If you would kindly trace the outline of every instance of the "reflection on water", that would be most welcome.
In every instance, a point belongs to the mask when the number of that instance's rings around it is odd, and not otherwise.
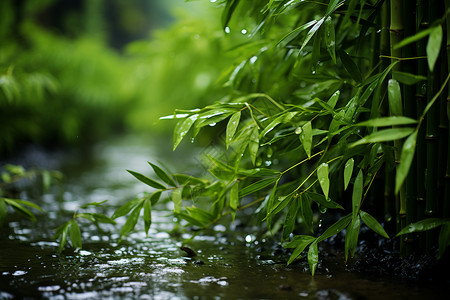
[[[172,217],[164,205],[153,211],[153,221],[148,238],[143,231],[143,224],[138,223],[138,230],[118,244],[118,228],[105,227],[107,233],[103,234],[87,222],[82,228],[84,249],[77,252],[66,250],[61,255],[57,253],[58,243],[51,239],[55,228],[72,217],[73,211],[85,203],[108,199],[110,204],[116,207],[131,197],[143,191],[145,187],[126,173],[125,168],[151,175],[146,161],[167,160],[167,150],[160,150],[148,144],[156,145],[154,140],[146,144],[140,139],[128,138],[97,146],[91,155],[70,157],[60,165],[66,176],[62,197],[57,188],[45,195],[39,200],[48,214],[40,217],[36,224],[26,220],[11,218],[0,234],[0,299],[29,297],[59,299],[137,298],[142,299],[381,299],[403,299],[444,298],[445,290],[401,283],[389,278],[370,278],[344,271],[343,258],[324,254],[317,274],[314,278],[309,275],[307,263],[303,261],[286,267],[287,254],[274,252],[274,245],[248,232],[229,229],[226,224],[219,224],[204,235],[196,237],[189,245],[197,254],[189,258],[181,249],[183,238],[190,238],[188,234],[178,237],[171,237],[169,233],[173,228]],[[188,155],[180,157],[175,153],[170,155],[171,167],[188,165],[185,160]],[[125,218],[118,218],[119,227],[124,224]],[[104,212],[109,216],[114,211],[114,207]]]

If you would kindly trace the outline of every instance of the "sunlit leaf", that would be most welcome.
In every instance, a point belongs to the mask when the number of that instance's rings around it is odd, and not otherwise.
[[[355,125],[357,126],[378,127],[394,126],[399,125],[409,125],[416,124],[417,122],[418,121],[411,118],[400,116],[394,116],[390,117],[384,117],[376,118],[361,122]]]
[[[176,187],[176,184],[172,178],[163,170],[158,166],[150,162],[148,162],[157,176],[163,181],[169,185],[173,187]]]
[[[403,106],[401,94],[400,87],[399,83],[394,79],[390,79],[388,82],[388,96],[390,112],[391,116],[402,116],[403,114]]]
[[[80,249],[82,248],[82,244],[81,235],[80,229],[76,221],[77,220],[71,220],[70,223],[70,231],[69,233],[72,245],[75,249]]]
[[[234,113],[230,118],[226,128],[226,143],[227,147],[228,147],[232,140],[239,124],[240,119],[241,115],[241,111],[237,111],[239,112]]]
[[[345,69],[347,70],[350,75],[356,82],[361,83],[363,79],[360,70],[350,56],[342,49],[338,52]]]
[[[387,129],[378,131],[364,137],[356,142],[351,144],[350,147],[354,147],[358,145],[370,143],[376,143],[397,140],[403,138],[411,134],[415,129],[413,128],[394,128],[390,129]]]
[[[423,220],[422,220],[408,225],[401,230],[401,231],[396,234],[396,237],[406,234],[414,232],[419,232],[428,230],[433,229],[444,224],[446,224],[450,223],[450,219],[432,218],[428,218]]]
[[[198,113],[190,116],[184,120],[178,122],[174,130],[174,145],[173,150],[175,150],[184,137],[190,129],[198,117]]]
[[[327,17],[325,21],[324,25],[325,43],[328,51],[334,63],[336,64],[335,43],[335,31],[333,21],[331,17]]]
[[[333,110],[336,105],[340,95],[340,91],[338,89],[337,91],[333,93],[333,94],[330,98],[327,103]]]
[[[328,200],[328,196],[330,183],[329,178],[329,168],[327,163],[323,163],[318,167],[317,172],[317,176],[319,180],[319,182],[323,192],[326,199],[327,200]]]
[[[243,188],[239,191],[239,198],[241,198],[245,196],[253,193],[266,187],[275,183],[278,179],[278,177],[270,177],[268,178],[264,178]]]
[[[366,225],[375,232],[380,235],[386,238],[389,238],[388,234],[386,232],[379,222],[372,216],[370,214],[363,211],[360,211],[360,214],[361,218]]]
[[[128,172],[140,181],[154,188],[159,189],[166,189],[166,187],[158,182],[143,175],[137,172],[129,170],[126,171]]]
[[[417,137],[418,131],[414,131],[405,141],[403,144],[399,166],[398,164],[396,172],[395,189],[395,193],[397,194],[401,187],[409,172],[410,167],[414,158]]]
[[[314,277],[318,262],[318,247],[317,242],[313,242],[310,246],[308,252],[308,262],[312,277],[313,275]]]
[[[360,169],[355,180],[353,188],[352,199],[352,219],[355,220],[357,215],[359,211],[362,198],[363,190],[363,173]]]
[[[288,33],[279,40],[277,44],[278,45],[283,42],[286,44],[287,44],[294,39],[303,31],[307,29],[317,23],[317,21],[315,20],[313,20],[296,28]]]
[[[345,238],[345,260],[347,263],[348,259],[348,255],[349,253],[351,257],[353,257],[356,249],[359,233],[360,227],[360,217],[357,215],[355,219],[352,219],[351,223],[348,225]]]
[[[306,124],[302,126],[302,130],[299,136],[301,142],[305,151],[309,158],[311,156],[312,140],[312,127],[311,122],[307,122]]]
[[[346,190],[349,184],[352,174],[353,174],[354,160],[355,159],[351,158],[346,162],[344,169],[344,190]]]
[[[441,45],[443,37],[443,31],[441,25],[436,25],[438,26],[433,27],[429,37],[426,49],[428,64],[430,72],[431,71],[433,71],[434,67],[439,55],[441,47]]]
[[[306,45],[307,45],[310,40],[314,35],[320,28],[324,21],[324,18],[319,19],[309,31],[306,36],[304,41],[300,49],[300,53]]]

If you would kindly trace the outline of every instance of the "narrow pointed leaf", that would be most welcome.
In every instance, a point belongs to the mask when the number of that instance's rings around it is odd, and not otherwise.
[[[174,204],[174,213],[179,213],[181,212],[182,200],[182,188],[176,188],[178,189],[174,189],[172,193],[172,200]]]
[[[148,162],[157,176],[163,181],[169,185],[173,187],[176,187],[176,184],[172,178],[163,170],[158,166],[150,162]]]
[[[314,242],[310,245],[308,253],[308,262],[312,276],[314,276],[318,263],[318,246],[316,242]]]
[[[126,171],[128,172],[140,181],[154,188],[159,189],[166,189],[166,187],[158,182],[143,175],[137,172],[129,170]]]
[[[196,114],[189,117],[184,120],[178,122],[174,130],[174,145],[173,150],[175,150],[184,137],[190,129],[196,120],[197,120],[198,116],[197,114]]]
[[[150,199],[148,199],[144,201],[143,209],[144,207],[144,215],[143,213],[144,220],[145,232],[147,236],[150,228],[152,221],[151,210],[152,212],[152,204]]]
[[[82,248],[82,244],[81,235],[80,229],[76,221],[77,220],[71,220],[70,228],[70,232],[69,233],[72,245],[75,249],[80,249]]]
[[[345,238],[345,260],[347,263],[349,253],[351,257],[353,257],[356,249],[359,234],[360,226],[360,217],[356,215],[356,219],[353,219],[349,225],[348,225]]]
[[[226,143],[227,147],[228,147],[232,140],[238,127],[241,115],[241,111],[238,111],[231,116],[228,122],[226,129]]]
[[[271,185],[277,181],[279,177],[271,177],[269,178],[265,178],[258,181],[243,188],[239,191],[239,198],[241,198],[247,195],[251,194],[268,186]]]
[[[297,235],[299,236],[295,236],[293,240],[285,245],[286,248],[295,248],[289,259],[287,263],[287,265],[291,264],[304,250],[308,245],[315,241],[315,238],[311,236],[301,235]]]
[[[301,200],[300,198],[295,198],[291,203],[288,209],[283,225],[282,240],[286,240],[290,237],[289,236],[293,231],[295,227],[296,220],[299,209],[299,207]]]
[[[302,126],[302,130],[299,137],[305,151],[309,158],[311,156],[312,142],[312,137],[313,139],[312,132],[312,126],[311,122],[307,122],[306,124]]]
[[[400,86],[398,82],[394,79],[390,79],[388,82],[388,96],[390,112],[391,116],[402,116],[403,114],[403,105],[401,95]]]
[[[439,249],[438,255],[437,258],[440,259],[450,244],[450,223],[448,223],[443,225],[440,232],[438,241]]]
[[[154,206],[159,200],[161,196],[162,192],[163,191],[158,191],[154,193],[150,196],[151,205]]]
[[[409,172],[414,156],[416,145],[417,135],[418,131],[414,131],[405,141],[403,144],[402,150],[400,158],[400,162],[398,166],[396,171],[395,192],[397,194],[401,187]]]
[[[353,171],[354,164],[354,160],[355,159],[351,158],[346,162],[344,169],[344,190],[346,190],[349,184]]]
[[[355,63],[352,59],[344,50],[340,50],[339,53],[339,57],[340,57],[345,69],[347,70],[350,75],[356,82],[360,83],[363,81],[361,73],[359,69]]]
[[[415,120],[411,118],[400,116],[394,116],[390,117],[383,117],[372,119],[358,123],[356,126],[379,127],[383,127],[401,125],[408,125],[417,124],[417,120]]]
[[[334,63],[336,64],[335,43],[335,31],[333,21],[331,17],[327,17],[325,21],[324,25],[325,43],[328,51]]]
[[[0,200],[0,226],[4,223],[7,213],[7,207],[5,202],[1,197]]]
[[[342,231],[351,221],[352,219],[352,214],[348,214],[337,221],[323,232],[321,236],[318,237],[316,243],[318,243],[335,235]]]
[[[412,36],[406,38],[400,42],[398,44],[394,45],[394,49],[398,49],[407,45],[411,43],[413,43],[423,38],[424,38],[430,34],[434,28],[435,27],[433,27],[421,31]]]
[[[393,71],[393,77],[398,81],[403,84],[409,85],[413,85],[418,83],[418,82],[427,80],[426,76],[416,75],[409,73],[398,71]]]
[[[233,185],[230,190],[230,208],[235,212],[239,204],[239,182],[236,181]]]
[[[299,200],[300,208],[300,214],[304,224],[307,228],[309,232],[314,233],[314,229],[313,224],[314,215],[311,205],[312,207],[312,201],[308,194],[304,194],[299,197],[300,201]],[[323,201],[327,202],[326,200]]]
[[[259,147],[259,131],[257,127],[255,125],[252,130],[249,137],[248,150],[249,148],[250,155],[253,165],[257,164],[256,163],[256,159]]]
[[[135,199],[128,202],[116,210],[113,214],[111,218],[114,219],[128,214],[140,201],[140,199]]]
[[[359,211],[362,198],[363,190],[363,174],[362,170],[360,170],[355,180],[353,188],[352,199],[352,216],[353,220],[355,220]]]
[[[386,238],[389,238],[388,234],[386,232],[379,222],[372,216],[368,213],[363,211],[360,211],[360,214],[361,218],[366,225],[372,230],[378,234]]]
[[[327,103],[333,110],[336,105],[340,95],[340,91],[338,89],[330,98]]]
[[[433,28],[430,34],[426,49],[428,64],[430,72],[431,71],[433,71],[434,67],[439,55],[442,41],[443,37],[443,31],[441,25],[440,25],[433,27]]]
[[[351,144],[350,147],[354,147],[358,145],[370,143],[376,143],[397,140],[403,138],[411,134],[415,129],[413,128],[395,128],[393,129],[389,129],[381,130],[364,137],[358,141],[354,143]]]
[[[317,21],[315,20],[313,20],[296,28],[288,33],[279,40],[277,44],[278,45],[282,43],[287,44],[294,39],[303,31],[307,29],[317,23]]]
[[[414,232],[419,232],[428,230],[433,229],[444,224],[446,224],[450,223],[450,219],[432,218],[428,218],[408,225],[402,229],[399,233],[396,234],[396,237],[406,234]]]
[[[310,40],[314,35],[320,28],[324,21],[324,18],[321,18],[320,20],[315,23],[315,24],[310,30],[306,36],[304,41],[300,49],[300,53],[306,45],[307,45]]]
[[[143,207],[144,201],[141,200],[139,204],[135,207],[128,217],[120,233],[120,237],[125,236],[132,231],[135,227],[139,218],[142,207]]]
[[[321,187],[323,192],[326,199],[327,201],[328,199],[329,187],[330,183],[329,178],[329,169],[328,164],[324,163],[323,163],[318,167],[317,172],[317,174],[319,181]]]

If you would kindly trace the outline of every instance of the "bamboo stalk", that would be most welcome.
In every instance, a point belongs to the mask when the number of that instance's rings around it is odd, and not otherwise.
[[[446,218],[450,217],[450,154],[447,152],[447,160],[444,187],[444,195],[443,216]],[[446,45],[447,55],[447,72],[450,72],[450,22],[447,18],[446,23],[446,35],[447,41]],[[447,123],[447,127],[450,122],[450,86],[447,86],[448,92],[446,101]],[[447,12],[450,7],[450,0],[445,0],[445,9]],[[450,129],[447,134],[448,134],[448,138],[447,151],[450,149]]]

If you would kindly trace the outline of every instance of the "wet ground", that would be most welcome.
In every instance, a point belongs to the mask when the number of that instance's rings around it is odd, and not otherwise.
[[[34,223],[12,215],[0,232],[0,299],[29,298],[70,299],[121,299],[125,298],[148,299],[446,299],[450,288],[443,283],[401,279],[388,272],[360,272],[369,269],[362,263],[346,266],[338,247],[323,244],[320,255],[320,261],[316,276],[311,277],[305,259],[286,267],[286,262],[290,253],[279,246],[275,241],[256,236],[244,226],[220,224],[189,242],[183,242],[192,236],[189,232],[178,236],[172,234],[174,223],[167,205],[161,203],[158,210],[153,210],[153,222],[148,237],[143,232],[143,224],[138,223],[138,230],[120,243],[118,232],[125,219],[118,219],[118,227],[106,226],[104,234],[88,223],[82,223],[83,250],[75,252],[68,249],[59,254],[57,242],[51,238],[56,227],[71,218],[74,210],[84,203],[107,200],[110,206],[102,212],[110,216],[115,208],[144,190],[145,186],[135,181],[124,169],[130,169],[149,174],[150,168],[145,161],[170,160],[172,166],[193,165],[196,159],[187,162],[185,157],[193,157],[194,153],[169,155],[151,145],[161,145],[162,141],[137,138],[122,138],[97,146],[90,154],[62,155],[63,161],[58,157],[34,151],[33,155],[20,158],[24,161],[33,161],[59,168],[66,176],[62,189],[55,187],[43,195],[21,194],[38,201],[48,213],[38,216],[38,222]],[[359,255],[361,260],[376,260],[380,257]],[[195,252],[194,256],[182,250],[180,246],[186,246]],[[370,268],[376,266],[377,261],[370,261]]]

